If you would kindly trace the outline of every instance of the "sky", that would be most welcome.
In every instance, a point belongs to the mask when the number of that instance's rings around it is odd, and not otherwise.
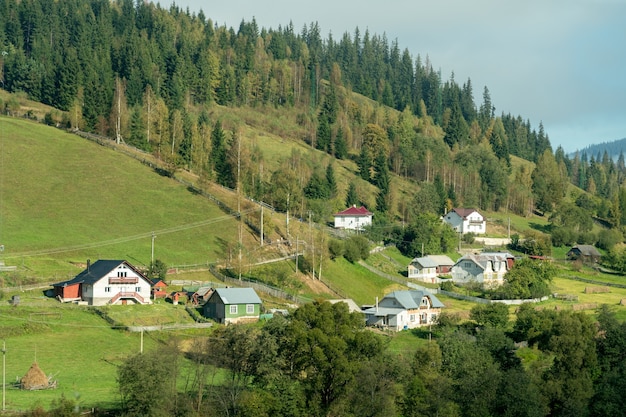
[[[217,25],[231,27],[237,30],[242,20],[249,21],[255,18],[259,28],[274,29],[292,23],[298,34],[304,26],[317,21],[324,40],[330,32],[337,42],[346,31],[352,35],[357,27],[362,35],[367,29],[373,35],[385,35],[390,43],[396,39],[401,50],[407,49],[414,58],[428,56],[435,70],[440,70],[444,81],[452,76],[460,86],[471,78],[475,102],[478,108],[483,101],[483,88],[487,87],[497,115],[509,113],[529,121],[535,130],[542,122],[554,150],[559,146],[569,153],[593,144],[618,140],[626,137],[626,0],[333,0],[220,0],[176,0],[176,5],[193,13],[201,11]]]

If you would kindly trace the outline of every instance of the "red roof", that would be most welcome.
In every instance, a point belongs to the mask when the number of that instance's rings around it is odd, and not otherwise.
[[[461,218],[465,219],[471,214],[475,212],[479,213],[478,212],[477,210],[469,208],[455,208],[452,210],[458,214]]]
[[[355,206],[353,206],[345,210],[335,214],[334,216],[371,216],[374,214],[370,212],[363,206],[362,206],[358,208]]]

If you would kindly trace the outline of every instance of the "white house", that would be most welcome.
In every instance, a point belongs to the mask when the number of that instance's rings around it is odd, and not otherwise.
[[[363,310],[363,312],[366,316],[366,323],[370,326],[376,326],[397,331],[419,327],[435,323],[438,316],[444,306],[436,296],[426,291],[410,290],[405,290],[401,291],[396,291],[386,295],[376,306]]]
[[[55,297],[63,302],[75,301],[97,306],[109,304],[152,304],[150,297],[152,282],[137,269],[128,262],[121,260],[99,260],[92,264],[88,260],[86,269],[70,280],[53,284]]]
[[[408,266],[408,278],[420,280],[426,282],[434,282],[439,275],[448,274],[455,262],[445,255],[429,255],[427,256],[414,258]]]
[[[362,230],[364,227],[372,224],[373,213],[369,212],[366,208],[362,206],[358,208],[355,205],[345,210],[334,214],[334,228],[357,230]]]
[[[507,252],[484,252],[479,254],[466,255],[460,258],[452,268],[451,274],[453,282],[460,284],[466,284],[472,282],[477,282],[482,284],[488,288],[494,288],[503,284],[505,275],[513,266],[515,259],[513,255]]]
[[[446,214],[443,219],[446,223],[450,224],[455,231],[462,234],[470,233],[479,234],[486,234],[486,222],[482,214],[480,214],[476,209],[459,208],[455,208]]]

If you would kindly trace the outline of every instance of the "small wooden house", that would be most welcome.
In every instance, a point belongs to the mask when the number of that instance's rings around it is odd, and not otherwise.
[[[261,300],[253,288],[219,288],[214,290],[204,305],[203,311],[203,315],[222,324],[228,324],[246,322],[258,321],[260,316],[261,308]]]
[[[571,248],[567,253],[568,259],[573,260],[580,260],[585,263],[596,263],[600,260],[602,255],[600,253],[594,246],[590,245],[576,245]]]
[[[151,279],[152,285],[151,289],[152,297],[153,299],[162,298],[166,298],[168,294],[167,289],[167,284],[163,280],[159,278],[154,278],[156,279]]]

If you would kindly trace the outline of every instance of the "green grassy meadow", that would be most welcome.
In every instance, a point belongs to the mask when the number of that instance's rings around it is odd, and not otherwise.
[[[175,180],[156,174],[154,170],[125,155],[59,130],[24,120],[0,117],[0,142],[2,156],[0,170],[0,241],[6,247],[1,257],[7,265],[17,265],[28,274],[47,280],[64,279],[81,271],[87,259],[126,259],[135,264],[149,265],[151,257],[152,232],[156,234],[154,256],[169,265],[205,263],[224,256],[225,244],[234,240],[235,221],[207,199],[191,192]]]
[[[35,361],[43,371],[57,381],[57,389],[33,391],[22,390],[9,386],[6,393],[8,410],[23,410],[30,409],[37,405],[47,408],[53,400],[64,396],[69,399],[78,400],[81,405],[92,407],[110,404],[118,400],[116,377],[117,368],[127,356],[139,352],[141,345],[140,334],[113,329],[101,318],[85,309],[70,305],[62,305],[52,299],[29,305],[21,305],[15,308],[6,306],[0,307],[2,339],[6,342],[6,366],[7,384],[11,384],[25,374]],[[144,349],[153,349],[157,341],[150,337],[144,337]]]

